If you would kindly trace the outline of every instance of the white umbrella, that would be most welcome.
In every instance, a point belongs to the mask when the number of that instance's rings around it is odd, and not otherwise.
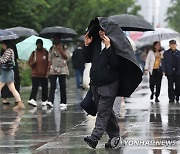
[[[173,38],[178,37],[180,36],[180,34],[177,32],[171,29],[167,28],[156,28],[155,31],[151,31],[145,32],[144,33],[140,39],[137,41],[144,42],[148,42],[152,43],[156,41],[160,41]]]
[[[36,47],[36,40],[38,39],[42,39],[43,43],[43,47],[46,48],[47,51],[49,51],[49,49],[50,49],[52,45],[52,41],[48,39],[43,39],[45,38],[34,36],[35,35],[31,36],[21,42],[17,43],[16,45],[18,53],[19,59],[26,60],[28,60],[32,52],[35,51]]]

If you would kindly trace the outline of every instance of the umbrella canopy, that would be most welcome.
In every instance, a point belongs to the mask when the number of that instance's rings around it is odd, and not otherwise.
[[[78,40],[84,42],[84,35],[80,35],[82,36],[79,36]]]
[[[143,42],[147,42],[152,43],[156,41],[160,41],[173,38],[175,37],[179,37],[180,35],[179,33],[171,29],[167,28],[156,28],[155,31],[153,31],[145,32],[139,40],[139,41]]]
[[[73,29],[64,27],[56,26],[52,27],[48,27],[43,29],[40,33],[41,36],[48,38],[54,38],[52,37],[56,34],[60,34],[61,36],[61,38],[72,38],[76,36],[77,34]]]
[[[38,35],[38,33],[33,29],[22,27],[11,27],[13,28],[9,28],[5,29],[11,31],[15,33],[20,37],[28,37],[34,35]]]
[[[65,38],[61,39],[61,42],[64,43],[69,43],[73,42],[73,39],[71,38]]]
[[[36,47],[36,40],[38,39],[42,39],[43,43],[43,46],[48,52],[49,50],[50,49],[52,45],[52,41],[48,39],[45,39],[41,37],[33,36],[31,36],[29,37],[21,42],[20,42],[17,44],[16,45],[18,53],[19,59],[26,60],[28,60],[32,52],[35,51]]]
[[[123,31],[153,31],[154,29],[153,27],[149,22],[138,16],[133,15],[129,14],[123,14],[119,15],[114,15],[107,18],[114,20],[119,26],[120,26]]]
[[[96,40],[97,36],[98,34],[99,36],[99,31],[101,28],[105,30],[106,31],[106,35],[110,38],[111,42],[111,46],[113,47],[114,51],[118,57],[119,61],[119,83],[118,96],[122,96],[129,97],[134,91],[140,83],[142,80],[142,72],[137,61],[133,50],[128,39],[127,38],[124,33],[115,21],[109,19],[109,18],[98,17],[93,20],[90,23],[87,30],[89,36],[92,36],[94,42]],[[94,47],[92,43],[92,46],[89,46],[89,50]]]
[[[16,34],[10,31],[0,29],[0,41],[9,40],[11,40],[19,38]]]

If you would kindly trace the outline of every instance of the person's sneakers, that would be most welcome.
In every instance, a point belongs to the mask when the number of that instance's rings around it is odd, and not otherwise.
[[[154,97],[154,94],[152,93],[150,97],[151,101]]]
[[[156,98],[155,101],[156,103],[160,102],[158,98]]]
[[[46,105],[49,106],[51,108],[53,108],[53,106],[52,102],[48,102],[47,100]]]
[[[33,107],[33,108],[27,111],[32,114],[33,114],[37,111],[37,107]]]
[[[44,103],[43,101],[41,105],[43,106],[46,106],[47,102],[46,100]]]
[[[65,104],[61,103],[60,106],[61,111],[62,110],[66,110],[67,108],[67,104]]]
[[[89,136],[88,136],[84,138],[84,140],[91,148],[95,149],[98,143],[98,140],[95,140],[93,139]]]
[[[29,105],[31,105],[35,107],[37,106],[37,102],[33,99],[32,99],[28,101],[27,101]]]
[[[110,139],[109,139],[107,143],[105,144],[105,148],[108,149],[117,149],[122,147],[122,141],[121,137],[114,137]]]

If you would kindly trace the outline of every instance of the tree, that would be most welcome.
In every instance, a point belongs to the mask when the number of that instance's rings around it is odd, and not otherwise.
[[[169,26],[178,31],[179,33],[180,31],[180,25],[179,27],[180,20],[180,11],[179,13],[180,7],[180,0],[173,0],[171,1],[172,5],[172,6],[168,8],[167,14],[168,16],[166,20],[168,21]]]
[[[62,26],[69,27],[75,29],[78,33],[79,34],[83,34],[90,21],[91,20],[97,16],[108,16],[116,14],[129,13],[133,12],[131,13],[137,14],[137,12],[140,8],[141,7],[135,5],[135,1],[133,0],[58,0],[54,0],[57,1],[53,4],[51,0],[51,6],[48,10],[47,18],[44,20],[43,25],[46,26]],[[46,2],[50,4],[50,0],[46,0],[48,1]],[[132,10],[130,11],[128,13],[128,10]]]
[[[45,14],[46,10],[48,7],[48,5],[45,0],[5,0],[6,1],[1,0],[0,3],[0,24],[0,28],[7,28],[17,26],[22,26],[37,29],[35,30],[40,30],[41,28],[41,23],[44,19],[46,17],[42,16]]]

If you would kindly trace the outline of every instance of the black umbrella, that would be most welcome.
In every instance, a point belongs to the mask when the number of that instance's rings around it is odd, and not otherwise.
[[[94,41],[96,40],[96,36],[99,35],[99,31],[100,29],[104,29],[106,33],[106,35],[110,38],[111,42],[111,46],[112,46],[119,59],[120,64],[119,65],[119,85],[118,96],[122,96],[129,97],[135,90],[142,80],[142,76],[143,74],[140,68],[135,56],[132,48],[128,39],[125,35],[124,33],[114,20],[107,18],[98,17],[91,21],[88,27],[89,36],[92,36]],[[92,47],[91,45],[90,48]]]
[[[114,15],[107,18],[114,20],[119,26],[120,26],[123,31],[154,31],[154,28],[153,27],[149,22],[138,16],[133,15],[129,14],[123,14],[119,15]]]
[[[20,37],[28,37],[34,35],[38,35],[38,33],[33,29],[22,27],[11,27],[13,28],[9,28],[5,29],[11,31],[15,33]]]
[[[45,37],[48,38],[54,38],[52,37],[56,34],[60,34],[61,36],[61,38],[72,38],[76,36],[77,34],[73,29],[64,27],[56,26],[52,27],[48,27],[43,29],[40,33],[40,35]]]
[[[64,43],[69,43],[73,42],[73,39],[71,38],[65,38],[61,39],[61,42]]]
[[[19,38],[16,34],[10,31],[0,29],[0,41],[9,40],[11,40]]]

